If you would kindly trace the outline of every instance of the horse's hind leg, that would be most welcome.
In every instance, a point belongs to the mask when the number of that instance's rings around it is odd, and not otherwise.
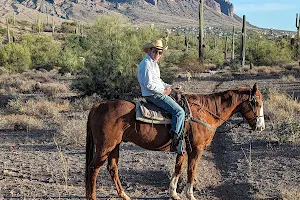
[[[122,188],[120,180],[118,174],[118,169],[119,151],[119,144],[118,144],[109,155],[108,160],[107,170],[108,170],[112,178],[117,190],[119,197],[123,199],[124,200],[130,200],[130,199],[125,193],[123,188]]]
[[[103,165],[107,158],[107,155],[103,156],[100,155],[100,153],[96,152],[93,159],[89,165],[88,168],[88,172],[87,176],[88,176],[87,180],[88,182],[87,184],[88,186],[86,194],[87,194],[87,199],[90,200],[96,200],[96,180],[101,166]]]
[[[186,154],[182,155],[177,155],[175,168],[175,172],[173,174],[170,182],[169,189],[170,195],[173,200],[179,200],[180,198],[176,191],[179,178],[185,164],[185,163],[187,156]]]

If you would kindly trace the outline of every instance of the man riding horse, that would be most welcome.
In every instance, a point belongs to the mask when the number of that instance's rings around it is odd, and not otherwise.
[[[141,88],[142,96],[146,98],[147,101],[151,102],[170,113],[172,116],[170,133],[173,138],[171,147],[171,151],[176,151],[177,146],[177,154],[182,154],[183,152],[182,137],[183,127],[184,129],[185,112],[183,108],[174,100],[169,96],[173,88],[174,89],[179,89],[182,87],[179,85],[170,85],[166,83],[161,79],[160,74],[160,70],[158,64],[158,62],[162,55],[167,49],[167,47],[163,47],[163,44],[161,40],[154,40],[150,43],[146,43],[143,47],[143,49],[147,54],[138,66],[138,70],[137,77]]]

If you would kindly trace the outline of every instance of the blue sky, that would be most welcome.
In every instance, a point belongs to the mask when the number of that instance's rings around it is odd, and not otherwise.
[[[234,13],[241,17],[246,14],[246,20],[251,24],[263,28],[270,28],[284,30],[295,31],[297,30],[295,25],[296,19],[296,13],[300,13],[300,0],[229,0],[234,6]]]

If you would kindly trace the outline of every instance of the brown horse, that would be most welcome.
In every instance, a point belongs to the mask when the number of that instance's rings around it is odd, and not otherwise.
[[[96,179],[100,168],[108,158],[107,168],[112,178],[117,190],[119,197],[125,200],[131,199],[126,195],[119,179],[118,172],[119,146],[122,141],[129,141],[139,146],[149,150],[153,150],[166,151],[170,150],[170,141],[169,130],[170,126],[149,124],[135,120],[135,104],[124,100],[108,100],[95,105],[91,110],[89,114],[87,125],[86,156],[86,199],[96,200]],[[181,199],[176,191],[178,180],[185,163],[188,158],[188,164],[187,173],[188,177],[185,192],[187,199],[191,200],[195,200],[193,193],[193,186],[197,165],[205,147],[211,143],[215,130],[235,113],[240,112],[252,129],[261,132],[265,127],[263,113],[263,106],[262,95],[258,88],[257,84],[254,84],[253,89],[240,88],[206,95],[198,94],[185,94],[186,98],[189,103],[191,112],[194,120],[186,124],[185,129],[191,144],[191,151],[182,155],[177,155],[175,169],[169,185],[170,195],[172,199]]]

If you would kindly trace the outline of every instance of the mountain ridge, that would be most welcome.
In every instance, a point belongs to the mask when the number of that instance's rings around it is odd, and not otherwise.
[[[53,16],[57,22],[62,22],[66,20],[89,22],[96,20],[97,17],[102,14],[119,14],[133,22],[133,24],[139,25],[156,24],[159,26],[172,27],[176,26],[187,27],[194,27],[198,26],[198,0],[89,0],[87,1],[75,0],[4,0],[4,9],[0,9],[0,14],[5,17],[11,17],[15,11],[16,17],[25,20],[35,22],[38,15],[43,18]],[[241,26],[241,18],[234,14],[234,5],[227,0],[206,0],[204,6],[204,20],[205,26]]]

